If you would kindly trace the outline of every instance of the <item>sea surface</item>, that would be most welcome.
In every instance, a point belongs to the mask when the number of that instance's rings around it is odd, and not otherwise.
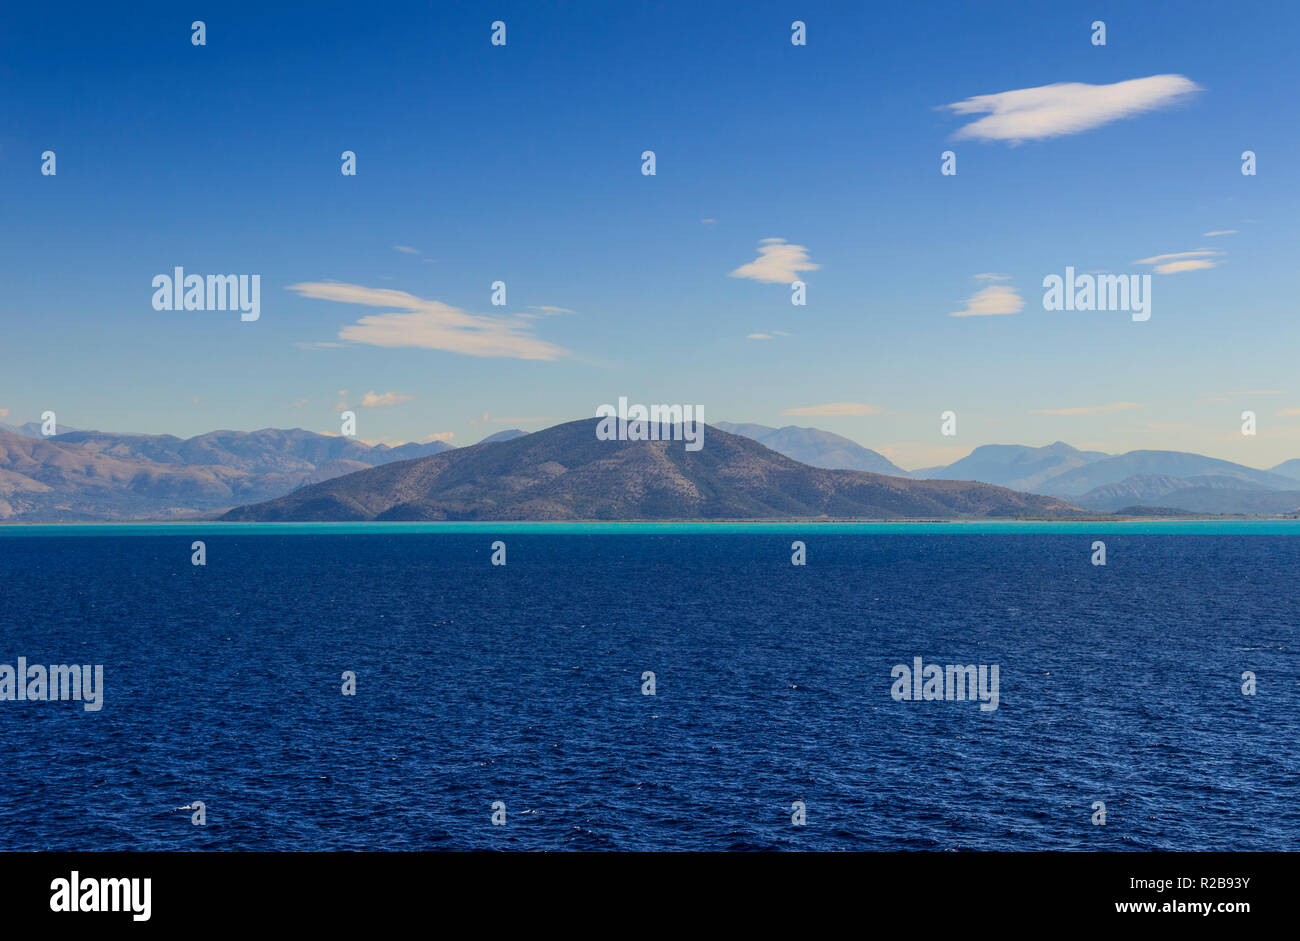
[[[1300,522],[1260,523],[331,525],[195,524],[0,527],[0,664],[103,664],[106,697],[99,713],[72,702],[0,701],[0,850],[1292,850],[1300,848]],[[931,663],[999,665],[998,709],[970,701],[895,701],[893,666]],[[805,542],[807,565],[791,565],[792,541]],[[206,543],[206,566],[191,565],[193,540]],[[205,802],[207,825],[191,824],[191,802]],[[506,543],[506,566],[491,565],[494,541]],[[356,696],[342,695],[344,671],[356,673]],[[1106,566],[1092,565],[1094,541],[1105,541]],[[1244,671],[1255,674],[1256,695],[1242,694]],[[505,826],[491,823],[496,801],[505,803]],[[793,803],[803,802],[806,824],[792,825]],[[1095,801],[1105,802],[1105,825],[1093,824]],[[654,672],[655,695],[643,695],[644,673]]]

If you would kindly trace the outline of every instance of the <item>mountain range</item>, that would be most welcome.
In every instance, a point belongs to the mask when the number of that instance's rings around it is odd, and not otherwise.
[[[706,446],[689,452],[682,441],[607,441],[596,438],[597,419],[585,418],[505,441],[481,443],[419,459],[388,464],[309,486],[276,499],[232,510],[221,518],[234,521],[563,520],[1012,517],[1077,515],[1082,511],[1061,500],[978,483],[955,481],[920,481],[853,470],[830,470],[799,463],[749,438],[706,425]]]
[[[950,465],[898,472],[916,479],[971,480],[1055,497],[1098,513],[1182,511],[1205,515],[1293,515],[1300,511],[1300,458],[1287,461],[1267,471],[1187,452],[1140,450],[1114,456],[1100,451],[1083,451],[1059,441],[1046,446],[984,445]],[[733,425],[737,433],[746,434],[793,458],[811,463],[805,443],[794,442],[761,425]],[[847,461],[847,451],[827,448],[826,460]],[[860,449],[883,460],[876,452]]]
[[[1115,455],[1076,449],[1060,441],[1046,446],[984,445],[952,464],[908,472],[878,453],[849,439],[815,428],[724,422],[709,428],[709,445],[737,437],[813,470],[854,472],[891,477],[896,496],[882,502],[838,478],[808,477],[801,487],[848,487],[855,495],[838,502],[824,494],[803,499],[793,493],[726,493],[725,480],[743,472],[717,469],[718,480],[691,477],[704,466],[693,460],[682,468],[661,461],[655,466],[663,481],[634,462],[623,467],[644,491],[696,488],[704,497],[672,504],[684,519],[699,511],[786,516],[819,515],[830,506],[843,506],[846,515],[978,515],[978,511],[934,499],[938,491],[910,490],[914,503],[898,502],[908,483],[974,482],[1049,498],[1057,505],[1103,514],[1294,515],[1300,512],[1300,458],[1263,470],[1185,452],[1141,450]],[[74,430],[61,426],[62,434],[42,438],[38,422],[0,427],[0,520],[33,522],[187,518],[218,515],[243,505],[268,503],[303,488],[373,468],[546,435],[513,429],[498,432],[469,448],[455,448],[441,441],[386,446],[302,430],[216,431],[186,439],[170,436]],[[592,482],[610,488],[567,503],[562,496],[541,494],[538,512],[563,515],[568,512],[643,513],[645,518],[662,518],[653,504],[618,495],[619,480],[606,476]],[[495,490],[486,476],[463,492],[485,502],[478,510],[435,487],[432,503],[451,515],[500,512],[489,507],[514,506],[519,513],[533,510]],[[526,464],[500,468],[506,490],[562,466],[573,481],[582,476],[566,456],[551,455],[542,470]],[[1022,515],[1045,506],[1010,503],[990,512]],[[728,452],[746,467],[753,461],[730,446]],[[518,454],[529,461],[543,454],[524,449]],[[772,471],[780,491],[790,481]]]
[[[451,448],[445,442],[410,443],[395,447],[367,445],[352,438],[316,434],[305,430],[217,431],[186,439],[165,435],[114,434],[95,431],[73,431],[41,438],[38,425],[36,436],[0,429],[0,520],[47,521],[84,521],[187,517],[278,496],[300,486],[385,463],[434,454]]]

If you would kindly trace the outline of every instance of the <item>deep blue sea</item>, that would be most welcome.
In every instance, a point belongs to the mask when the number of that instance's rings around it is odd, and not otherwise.
[[[802,850],[1280,850],[1300,847],[1300,523],[672,527],[264,526],[0,527],[0,664],[104,664],[105,706],[94,714],[71,702],[0,701],[0,850]],[[891,667],[925,663],[999,665],[999,708],[987,712],[971,701],[895,701]],[[807,565],[791,565],[792,540],[806,542]],[[191,565],[192,540],[206,542],[206,566]],[[204,801],[206,826],[176,807]],[[1107,565],[1091,565],[1093,540],[1106,541]],[[506,542],[507,565],[489,564],[496,539]],[[343,671],[356,672],[356,696],[341,695]],[[1243,671],[1256,674],[1256,695],[1242,694]],[[494,801],[505,802],[506,825],[492,825]],[[806,825],[791,825],[794,801],[806,806]],[[655,673],[656,695],[642,695],[644,672]],[[1105,803],[1106,824],[1092,824],[1094,801]]]

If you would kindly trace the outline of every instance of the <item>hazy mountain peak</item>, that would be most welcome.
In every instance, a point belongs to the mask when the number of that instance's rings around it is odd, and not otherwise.
[[[752,439],[775,451],[802,463],[821,468],[855,470],[905,477],[911,475],[879,453],[842,436],[816,428],[791,425],[778,428],[752,423],[733,423],[721,422],[714,426],[724,431]]]

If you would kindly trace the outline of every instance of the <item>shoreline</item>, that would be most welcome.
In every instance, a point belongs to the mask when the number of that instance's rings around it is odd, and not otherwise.
[[[286,522],[226,522],[215,520],[173,521],[22,522],[0,524],[0,537],[80,535],[95,536],[133,536],[181,533],[189,535],[431,535],[512,533],[522,535],[750,534],[960,534],[1074,534],[1101,533],[1211,535],[1300,535],[1300,518],[1151,518],[901,519],[891,520],[827,519],[558,521]]]

